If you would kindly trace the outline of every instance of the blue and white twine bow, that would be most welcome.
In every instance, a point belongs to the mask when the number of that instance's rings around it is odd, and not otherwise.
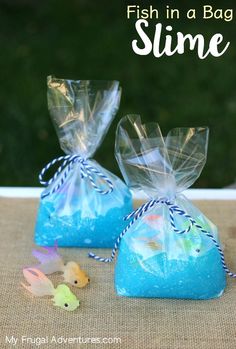
[[[153,199],[142,205],[124,218],[124,220],[131,220],[124,230],[121,233],[118,237],[116,242],[112,251],[111,257],[105,258],[98,256],[91,252],[89,253],[89,257],[99,261],[107,263],[112,262],[115,256],[119,246],[120,242],[123,237],[135,222],[137,220],[142,217],[145,212],[147,212],[153,207],[157,205],[162,204],[167,206],[169,210],[170,220],[171,225],[174,231],[178,234],[184,234],[189,232],[194,226],[201,232],[209,238],[210,238],[217,249],[220,255],[221,261],[223,268],[227,274],[231,277],[236,278],[236,274],[232,273],[227,266],[225,260],[224,254],[220,246],[214,237],[211,233],[203,229],[203,227],[196,222],[193,218],[177,205],[175,205],[168,200],[160,198],[162,199]],[[176,226],[174,216],[176,214],[185,218],[189,221],[189,225],[187,229],[183,230],[179,230]]]
[[[58,183],[54,186],[53,186],[51,190],[46,193],[42,194],[42,198],[52,194],[59,190],[59,188],[63,185],[72,169],[75,163],[80,163],[80,170],[81,178],[88,177],[93,188],[99,193],[104,195],[108,194],[113,191],[113,185],[110,179],[95,167],[90,165],[84,158],[79,155],[66,155],[56,158],[50,162],[44,167],[39,175],[39,180],[42,185],[48,186],[55,182],[60,175],[62,171],[64,171]],[[49,169],[51,167],[55,164],[64,161],[59,167],[53,176],[53,177],[46,181],[43,178],[45,174]],[[105,191],[98,187],[94,179],[94,175],[101,179],[108,185],[109,189]]]

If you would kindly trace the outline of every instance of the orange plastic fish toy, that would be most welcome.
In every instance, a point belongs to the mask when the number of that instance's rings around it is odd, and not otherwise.
[[[151,215],[144,217],[144,219],[145,223],[149,225],[152,228],[156,230],[158,230],[162,229],[163,225],[163,217],[159,215]]]
[[[63,272],[64,281],[76,287],[81,288],[85,287],[90,281],[89,277],[85,273],[76,262],[71,261],[66,264],[65,265],[62,258],[58,252],[56,243],[54,247],[43,247],[44,252],[37,250],[33,250],[32,253],[35,258],[37,258],[40,264],[34,267],[42,272],[47,275],[51,274],[55,272]]]

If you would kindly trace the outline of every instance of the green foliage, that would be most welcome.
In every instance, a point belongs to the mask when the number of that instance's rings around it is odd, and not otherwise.
[[[208,125],[210,129],[210,138],[208,162],[196,186],[203,187],[222,187],[235,180],[236,166],[235,156],[236,98],[235,82],[236,78],[235,62],[236,58],[235,20],[228,22],[214,20],[172,21],[173,32],[180,31],[194,34],[202,32],[208,39],[217,32],[223,33],[225,40],[231,42],[230,49],[219,59],[209,57],[203,61],[199,60],[194,52],[157,59],[152,55],[146,56],[138,56],[133,53],[130,42],[137,37],[134,27],[134,20],[126,20],[126,2],[116,1],[62,1],[58,0],[38,1],[29,1],[2,2],[0,6],[0,37],[1,47],[0,62],[1,68],[0,103],[1,107],[0,130],[0,152],[1,164],[0,169],[1,185],[38,185],[37,177],[40,170],[48,161],[62,153],[47,110],[46,91],[46,77],[51,74],[59,78],[119,80],[123,88],[123,93],[119,112],[104,142],[95,157],[102,165],[118,174],[118,167],[113,156],[115,128],[120,117],[130,113],[140,114],[145,121],[157,121],[165,133],[171,128],[178,126],[195,126]],[[186,7],[176,0],[175,7],[184,11],[188,8],[198,6],[199,12],[201,7],[199,3],[188,1]],[[145,1],[145,5],[151,4],[159,9],[168,3],[153,1]],[[234,1],[227,1],[224,7],[235,7]],[[154,25],[158,20],[153,20],[150,35],[154,35]],[[222,1],[214,1],[214,6],[222,7]],[[164,24],[168,21],[159,20]]]

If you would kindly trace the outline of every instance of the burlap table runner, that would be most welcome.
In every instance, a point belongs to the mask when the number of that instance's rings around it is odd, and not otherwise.
[[[29,199],[12,199],[0,198],[0,226],[1,242],[0,257],[0,348],[9,348],[14,346],[6,343],[6,337],[18,339],[15,348],[28,348],[32,347],[49,348],[117,348],[131,349],[135,348],[150,349],[162,348],[201,349],[223,349],[236,348],[236,280],[228,279],[228,286],[221,299],[206,301],[174,300],[160,299],[136,299],[116,297],[113,286],[113,264],[103,264],[87,258],[87,249],[60,249],[65,260],[78,260],[83,268],[87,271],[91,279],[91,284],[87,289],[75,290],[81,302],[81,306],[77,311],[70,313],[53,306],[48,298],[33,298],[19,286],[22,279],[22,268],[35,262],[32,256],[34,224],[37,208],[37,200]],[[227,261],[232,270],[236,271],[236,201],[206,201],[196,203],[209,218],[219,226],[222,240],[225,246],[225,252]],[[117,344],[78,344],[72,340],[80,337],[80,341],[100,341],[107,337],[111,341],[122,341]],[[53,275],[52,280],[56,283],[61,281],[60,275]],[[96,250],[102,255],[109,255],[110,250]],[[72,342],[65,344],[60,344],[63,340]],[[29,343],[37,341],[38,345]],[[27,336],[28,344],[24,343]],[[44,340],[49,343],[42,344]]]

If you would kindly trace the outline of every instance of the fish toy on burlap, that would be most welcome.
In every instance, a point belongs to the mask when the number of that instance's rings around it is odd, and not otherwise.
[[[63,274],[64,281],[76,287],[81,288],[85,287],[90,281],[89,277],[87,275],[80,267],[78,263],[71,261],[65,264],[62,258],[58,252],[57,245],[55,242],[54,247],[42,247],[42,251],[38,250],[33,250],[32,253],[35,258],[37,258],[40,264],[33,267],[43,272],[44,274],[49,275],[56,272],[62,272]]]
[[[51,296],[53,301],[54,305],[68,311],[72,311],[76,310],[79,306],[80,302],[74,294],[70,291],[69,287],[64,284],[60,284],[55,288],[50,280],[46,277],[44,273],[34,268],[23,268],[23,274],[25,278],[30,285],[28,286],[23,283],[21,283],[22,286],[36,297]]]

